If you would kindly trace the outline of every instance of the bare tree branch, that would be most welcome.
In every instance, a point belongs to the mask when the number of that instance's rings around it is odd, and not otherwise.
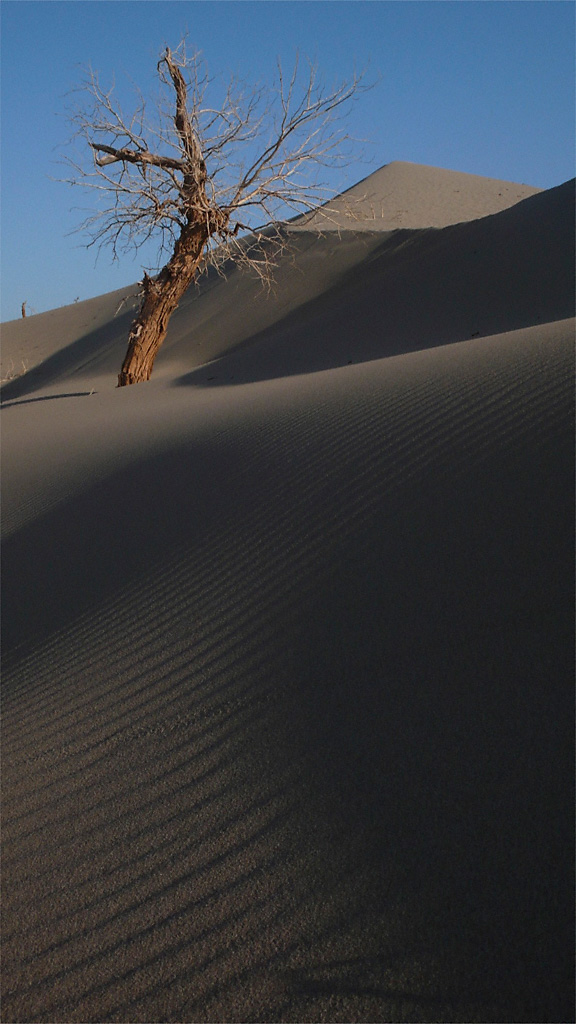
[[[95,157],[95,161],[98,166],[104,166],[111,163],[120,161],[143,165],[149,164],[164,168],[168,168],[178,170],[184,170],[186,166],[185,162],[181,160],[176,160],[171,158],[150,153],[146,150],[132,151],[125,148],[116,148],[100,143],[90,143],[95,152],[102,152],[107,155],[101,158]]]

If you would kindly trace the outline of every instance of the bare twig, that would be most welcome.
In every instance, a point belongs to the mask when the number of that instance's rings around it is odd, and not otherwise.
[[[21,368],[16,370],[14,361],[10,359],[10,364],[5,373],[5,375],[0,378],[0,384],[6,383],[24,375],[28,372],[28,362],[25,360],[21,360]]]

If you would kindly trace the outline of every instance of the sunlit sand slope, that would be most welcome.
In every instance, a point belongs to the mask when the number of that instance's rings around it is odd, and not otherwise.
[[[355,227],[365,230],[375,229],[390,230],[404,228],[416,229],[432,227],[441,228],[464,221],[478,219],[501,211],[541,191],[531,186],[401,161],[394,161],[377,170],[315,212],[295,220],[292,225],[326,230]]]
[[[556,255],[554,276],[542,262],[539,304],[523,283],[532,202],[552,218],[568,196],[553,189],[486,219],[449,227],[441,263],[427,233],[417,235],[414,258],[386,249],[347,267],[342,290],[332,282],[238,348],[236,341],[204,369],[185,366],[198,308],[221,293],[223,323],[231,322],[225,283],[183,306],[158,374],[147,385],[115,390],[112,361],[81,365],[62,353],[61,369],[7,386],[3,411],[3,773],[3,1014],[4,1021],[567,1021],[573,1009],[573,582],[573,309],[567,308],[564,257]],[[500,253],[505,242],[492,223],[504,217],[520,248],[507,282],[497,270],[479,269],[478,338],[463,334],[471,309],[457,304],[451,278],[464,258],[463,228]],[[397,342],[389,325],[379,349],[369,315],[353,333],[345,300],[389,317],[388,274],[395,281]],[[435,301],[421,293],[420,308],[438,316],[430,330],[400,322],[414,280],[423,281],[426,253]],[[560,254],[569,230],[555,220]]]

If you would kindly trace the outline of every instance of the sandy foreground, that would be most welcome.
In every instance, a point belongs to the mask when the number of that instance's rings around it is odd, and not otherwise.
[[[2,494],[3,574],[3,908],[2,1022],[168,1021],[565,1022],[573,1019],[573,497],[574,183],[547,190],[397,162],[376,172],[332,205],[333,220],[305,218],[290,225],[291,250],[268,297],[246,274],[210,275],[181,303],[149,384],[114,388],[136,302],[130,288],[3,326]]]

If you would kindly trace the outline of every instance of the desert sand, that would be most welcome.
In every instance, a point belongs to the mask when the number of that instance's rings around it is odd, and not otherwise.
[[[289,223],[290,249],[269,295],[246,273],[208,274],[181,302],[149,384],[115,388],[136,300],[133,287],[3,326],[2,451],[3,622],[3,913],[2,1020],[6,1022],[384,1021],[563,1022],[573,1019],[573,486],[574,182],[545,190],[397,161],[377,171],[321,212]]]

